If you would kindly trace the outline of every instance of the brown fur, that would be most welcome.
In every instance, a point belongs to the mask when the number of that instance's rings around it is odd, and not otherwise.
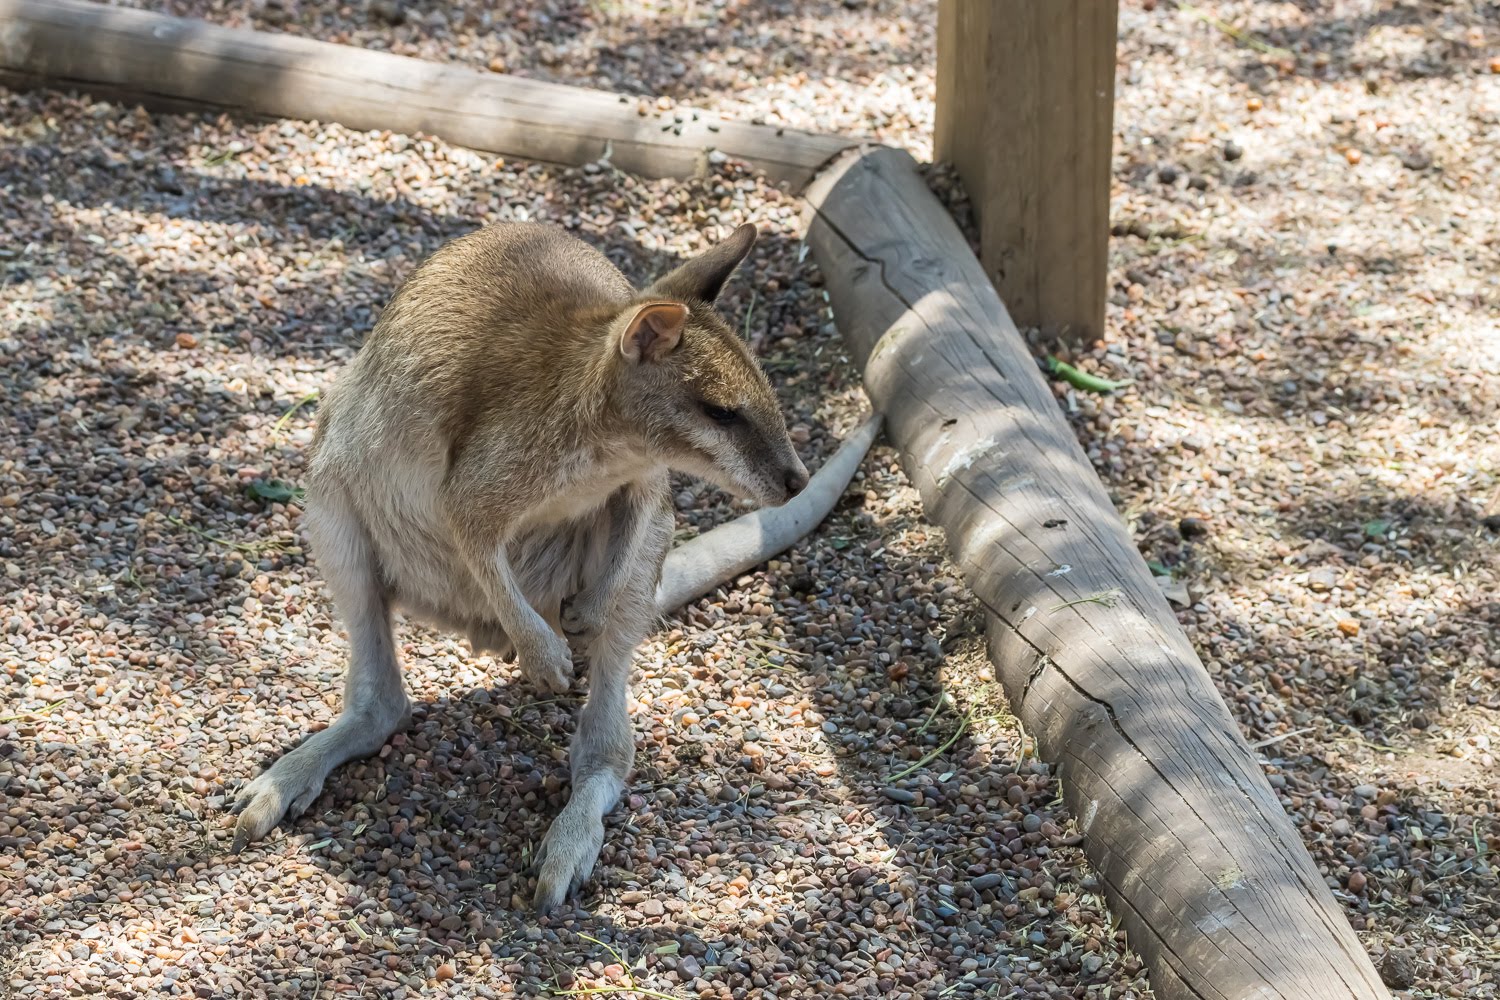
[[[351,639],[351,656],[341,717],[252,782],[240,796],[237,847],[312,803],[333,767],[379,748],[409,711],[389,626],[393,607],[467,634],[476,648],[515,653],[526,677],[562,691],[572,678],[572,647],[588,660],[591,681],[573,749],[574,795],[545,838],[536,903],[550,908],[588,874],[602,842],[602,818],[622,789],[635,748],[624,712],[631,652],[651,628],[656,582],[673,530],[666,469],[676,467],[768,504],[782,503],[807,483],[765,376],[710,303],[755,240],[748,225],[640,293],[598,252],[555,228],[513,224],[488,227],[443,246],[399,290],[366,344],[323,401],[314,444],[307,522],[315,553]]]

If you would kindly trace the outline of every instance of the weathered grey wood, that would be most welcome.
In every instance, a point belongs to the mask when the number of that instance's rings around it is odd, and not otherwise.
[[[1105,319],[1114,82],[1118,0],[941,0],[939,7],[938,82],[934,141],[935,157],[957,166],[979,223],[983,263],[1017,323],[1066,330],[1092,338],[1102,335]]]
[[[876,412],[863,421],[816,472],[803,492],[781,507],[759,509],[718,526],[674,548],[666,558],[657,595],[658,611],[664,615],[702,596],[792,546],[819,525],[835,507],[879,433],[883,418]]]
[[[838,323],[930,518],[946,530],[951,552],[989,614],[989,652],[1015,711],[1048,759],[1060,764],[1065,798],[1084,832],[1084,845],[1161,998],[1280,998],[1286,1000],[1386,998],[1376,973],[1287,818],[1115,511],[1000,299],[953,223],[902,151],[875,149],[845,155],[811,185],[808,241],[820,263]]]
[[[649,176],[691,176],[701,168],[704,152],[715,149],[753,164],[773,180],[798,191],[851,140],[726,120],[713,113],[685,108],[639,114],[637,98],[439,64],[293,36],[221,27],[205,22],[75,0],[0,0],[0,81],[12,85],[61,86],[175,111],[192,108],[340,123],[352,128],[428,133],[463,146],[542,161],[571,164],[596,161],[607,153],[620,169]]]

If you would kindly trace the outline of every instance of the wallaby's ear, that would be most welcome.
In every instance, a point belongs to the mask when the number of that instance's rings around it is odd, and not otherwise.
[[[756,241],[757,233],[755,226],[746,224],[739,227],[726,239],[702,254],[689,260],[658,280],[647,290],[647,294],[675,298],[699,300],[710,303],[716,300],[725,282],[750,251]]]
[[[620,349],[623,356],[632,363],[660,361],[678,347],[689,312],[688,307],[679,302],[652,302],[638,307],[627,324],[620,342]]]

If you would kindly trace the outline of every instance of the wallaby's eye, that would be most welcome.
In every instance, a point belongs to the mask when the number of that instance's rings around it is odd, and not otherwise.
[[[740,418],[739,412],[733,409],[721,407],[702,401],[701,407],[706,416],[722,425],[728,425],[737,422]]]

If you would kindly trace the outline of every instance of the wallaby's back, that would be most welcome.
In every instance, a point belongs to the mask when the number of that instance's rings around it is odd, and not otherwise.
[[[487,227],[445,244],[408,277],[390,303],[354,362],[326,398],[318,436],[337,430],[344,385],[358,385],[362,400],[350,403],[368,420],[416,421],[447,437],[460,437],[484,420],[535,420],[553,406],[569,404],[580,369],[590,369],[600,348],[597,328],[629,302],[635,291],[621,273],[596,249],[554,227],[514,223]],[[359,436],[367,445],[380,447],[375,427],[363,427]]]

